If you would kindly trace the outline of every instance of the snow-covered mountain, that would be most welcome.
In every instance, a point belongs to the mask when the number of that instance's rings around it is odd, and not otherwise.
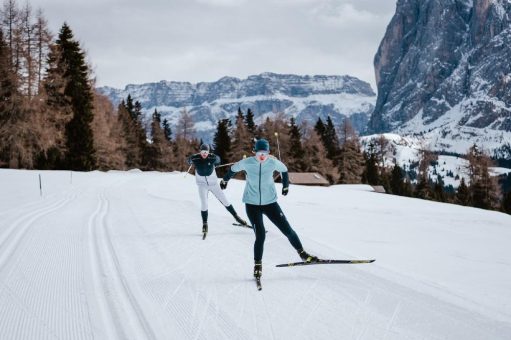
[[[403,135],[420,135],[429,141],[434,150],[464,153],[475,141],[500,157],[511,158],[511,62],[511,0],[398,0],[396,12],[388,27],[375,58],[375,67],[378,92],[378,99],[368,127],[371,132],[393,132]]]
[[[362,148],[367,149],[369,143],[381,137],[385,138],[388,143],[387,151],[383,159],[385,167],[391,167],[396,163],[406,171],[418,171],[418,164],[423,150],[430,150],[434,149],[431,143],[434,143],[427,138],[415,136],[402,136],[391,133],[386,133],[382,134],[362,136],[361,140]],[[446,155],[439,155],[437,162],[428,169],[429,176],[435,183],[437,180],[437,175],[441,177],[446,186],[451,185],[456,189],[459,185],[462,177],[469,184],[468,160],[460,156]],[[490,175],[497,176],[511,173],[511,169],[502,167],[492,167],[490,170]]]
[[[471,340],[511,338],[511,246],[511,216],[498,212],[376,193],[366,185],[338,185],[325,188],[292,185],[287,197],[279,197],[279,203],[307,251],[323,258],[357,259],[376,258],[371,265],[324,265],[290,268],[275,268],[276,264],[300,260],[284,235],[268,221],[263,264],[262,291],[257,291],[252,277],[254,236],[252,231],[232,225],[232,216],[210,195],[208,238],[202,241],[200,205],[193,176],[184,177],[182,173],[132,172],[75,172],[63,171],[29,171],[0,169],[0,335],[0,339],[248,339],[314,339]],[[244,212],[241,200],[244,181],[232,180],[225,193],[239,212]],[[42,197],[38,185],[39,173],[42,179]]]
[[[128,85],[123,89],[104,87],[98,88],[99,92],[109,97],[115,105],[129,95],[141,103],[145,114],[150,115],[156,109],[173,124],[177,123],[180,112],[185,108],[191,113],[196,122],[196,129],[199,135],[209,141],[219,119],[234,117],[239,107],[245,112],[249,107],[253,112],[257,123],[278,112],[295,117],[298,122],[305,121],[315,123],[318,117],[332,116],[334,121],[339,123],[346,117],[350,117],[356,129],[360,131],[364,130],[375,103],[376,96],[369,84],[351,76],[305,76],[263,73],[243,79],[226,77],[214,82],[203,82],[195,84],[184,82],[165,81],[136,85]]]

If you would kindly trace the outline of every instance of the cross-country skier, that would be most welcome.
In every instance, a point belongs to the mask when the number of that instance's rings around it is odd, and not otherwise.
[[[220,188],[225,189],[230,178],[236,173],[242,171],[246,171],[246,183],[243,196],[243,201],[246,205],[246,213],[254,229],[256,237],[254,247],[254,278],[259,279],[262,274],[262,260],[265,237],[265,228],[263,222],[263,214],[267,216],[280,230],[289,240],[292,245],[297,251],[302,260],[308,262],[314,262],[318,260],[318,257],[309,255],[303,248],[300,239],[290,225],[277,202],[277,194],[273,178],[274,171],[280,172],[282,179],[282,195],[287,196],[289,189],[289,181],[287,167],[280,161],[274,157],[269,155],[270,149],[268,141],[264,139],[260,139],[256,141],[254,149],[255,156],[243,159],[234,164],[220,182]]]
[[[226,208],[232,215],[238,223],[244,226],[247,226],[247,222],[240,218],[237,214],[234,208],[220,189],[218,185],[218,178],[215,171],[215,166],[220,164],[220,157],[210,152],[210,147],[206,144],[202,144],[200,147],[200,152],[192,155],[188,158],[188,164],[195,166],[196,172],[196,182],[201,202],[201,215],[203,223],[202,232],[205,234],[208,230],[208,226],[207,222],[208,218],[208,193],[212,192],[215,196]]]

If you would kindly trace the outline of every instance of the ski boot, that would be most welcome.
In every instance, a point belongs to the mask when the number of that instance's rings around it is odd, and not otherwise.
[[[249,227],[249,226],[246,221],[241,218],[237,215],[234,215],[234,217],[237,223],[238,223],[243,226],[248,227]]]
[[[203,225],[202,229],[203,237],[202,239],[204,240],[206,237],[208,230],[208,226],[207,222],[204,222]]]
[[[301,259],[305,262],[309,263],[313,262],[317,262],[319,257],[313,256],[309,254],[305,251],[302,249],[300,250],[298,250],[299,255]]]
[[[257,280],[258,279],[262,276],[262,265],[261,261],[256,261],[254,267],[254,276]]]

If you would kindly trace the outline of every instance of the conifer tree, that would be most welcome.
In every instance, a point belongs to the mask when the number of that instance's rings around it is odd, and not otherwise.
[[[426,149],[421,150],[421,155],[419,163],[419,167],[418,182],[415,189],[415,196],[422,199],[426,199],[430,200],[434,198],[433,191],[430,184],[428,168],[434,160],[436,160],[435,155],[430,151]]]
[[[165,118],[163,121],[163,128],[165,137],[168,142],[172,142],[172,130],[169,123],[167,119]]]
[[[117,115],[111,102],[108,97],[95,93],[94,98],[94,119],[92,125],[94,136],[94,145],[96,152],[98,169],[103,170],[117,169],[124,170],[126,166],[126,156],[124,152],[126,148],[123,136],[123,132],[119,123]]]
[[[0,166],[17,167],[18,163],[12,159],[17,157],[13,149],[18,137],[12,130],[13,126],[20,120],[20,102],[17,88],[16,77],[12,69],[10,61],[11,60],[10,51],[4,39],[2,31],[0,29]]]
[[[332,161],[325,156],[327,152],[323,145],[321,138],[315,129],[308,129],[305,133],[303,145],[304,153],[304,157],[307,166],[305,171],[310,172],[318,172],[328,180],[332,184],[336,183],[339,177],[337,169],[334,166]]]
[[[237,161],[241,159],[245,156],[249,156],[251,152],[252,148],[252,139],[250,134],[245,124],[243,112],[239,108],[236,118],[234,130],[232,135],[231,152],[231,156],[234,161]]]
[[[123,153],[125,154],[126,162],[127,169],[140,168],[142,163],[142,156],[143,150],[141,150],[140,145],[138,138],[138,127],[132,115],[128,110],[126,104],[123,100],[118,107],[118,115],[119,123],[121,127],[122,135],[124,140],[123,147]]]
[[[327,151],[327,157],[333,161],[334,165],[338,166],[339,151],[340,153],[339,141],[335,127],[332,120],[328,115],[323,138],[324,145]]]
[[[490,176],[489,169],[492,165],[491,159],[476,145],[473,145],[469,150],[467,157],[469,161],[469,167],[468,165],[470,180],[470,187],[472,203],[475,207],[486,209],[499,209],[500,193],[496,178]]]
[[[325,126],[321,118],[322,117],[318,117],[318,119],[316,123],[314,128],[319,137],[323,140],[325,133]]]
[[[301,141],[302,137],[300,129],[296,124],[295,119],[291,116],[290,123],[288,132],[289,138],[289,154],[287,158],[287,166],[290,171],[301,172],[305,171],[307,167],[306,162],[304,156],[304,150]]]
[[[378,168],[376,150],[373,141],[371,141],[368,146],[367,150],[364,153],[365,164],[365,168],[362,177],[362,181],[370,185],[380,185],[380,178]]]
[[[340,141],[340,148],[338,154],[339,183],[344,184],[356,184],[361,183],[361,177],[364,170],[364,159],[360,150],[361,148],[358,137],[349,120],[346,118],[341,126]]]
[[[230,162],[231,158],[231,144],[230,133],[231,123],[229,119],[223,119],[218,121],[217,128],[215,133],[213,142],[214,146],[215,152],[221,159],[221,164],[226,164]]]
[[[36,21],[34,26],[35,44],[35,56],[34,58],[36,62],[36,81],[37,79],[36,87],[38,94],[41,89],[44,72],[45,65],[48,55],[50,48],[50,43],[52,39],[52,36],[49,30],[47,21],[44,17],[41,9],[38,9],[36,16]]]
[[[434,200],[437,201],[442,202],[446,202],[447,198],[444,189],[444,182],[441,176],[437,174],[437,179],[434,186],[433,190],[434,194]]]
[[[94,169],[96,164],[93,135],[91,124],[93,120],[93,102],[92,91],[89,79],[89,70],[85,60],[85,56],[80,47],[78,42],[74,40],[72,32],[69,26],[65,23],[61,29],[56,44],[60,54],[58,61],[58,67],[64,71],[65,86],[64,87],[64,94],[69,100],[72,111],[72,117],[66,126],[65,130],[67,151],[66,156],[66,167],[73,170],[90,170]]]
[[[468,187],[465,182],[464,178],[462,177],[455,196],[455,202],[458,204],[462,205],[467,206],[471,205],[471,201],[470,192]]]
[[[251,109],[249,107],[245,116],[245,124],[249,133],[251,138],[254,138],[256,135],[257,131],[257,127],[255,124],[254,119],[254,115]]]
[[[287,158],[289,154],[289,135],[285,132],[287,132],[289,128],[287,124],[285,115],[281,112],[277,112],[272,121],[268,116],[262,127],[261,125],[262,131],[260,137],[268,140],[270,144],[271,153],[282,161],[287,163],[288,159]]]
[[[198,141],[193,139],[195,131],[193,118],[188,111],[184,108],[181,113],[176,129],[176,137],[173,146],[174,146],[175,164],[174,168],[180,171],[186,171],[188,167],[186,161],[187,157],[197,151],[198,145]]]
[[[173,161],[173,155],[171,146],[170,142],[166,138],[164,130],[161,125],[161,115],[155,108],[155,110],[152,116],[151,126],[151,130],[152,142],[148,147],[148,168],[152,170],[164,171],[170,169],[172,165]]]
[[[402,168],[396,163],[393,168],[391,172],[391,178],[390,183],[391,193],[395,195],[404,195],[404,172]]]

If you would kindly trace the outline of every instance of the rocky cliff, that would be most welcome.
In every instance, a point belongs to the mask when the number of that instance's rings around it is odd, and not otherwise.
[[[368,126],[369,132],[383,132],[392,131],[404,134],[425,134],[434,139],[432,148],[463,152],[456,145],[457,140],[478,142],[492,149],[509,146],[511,138],[511,0],[398,0],[396,10],[378,50],[374,61],[378,92],[377,102]]]

